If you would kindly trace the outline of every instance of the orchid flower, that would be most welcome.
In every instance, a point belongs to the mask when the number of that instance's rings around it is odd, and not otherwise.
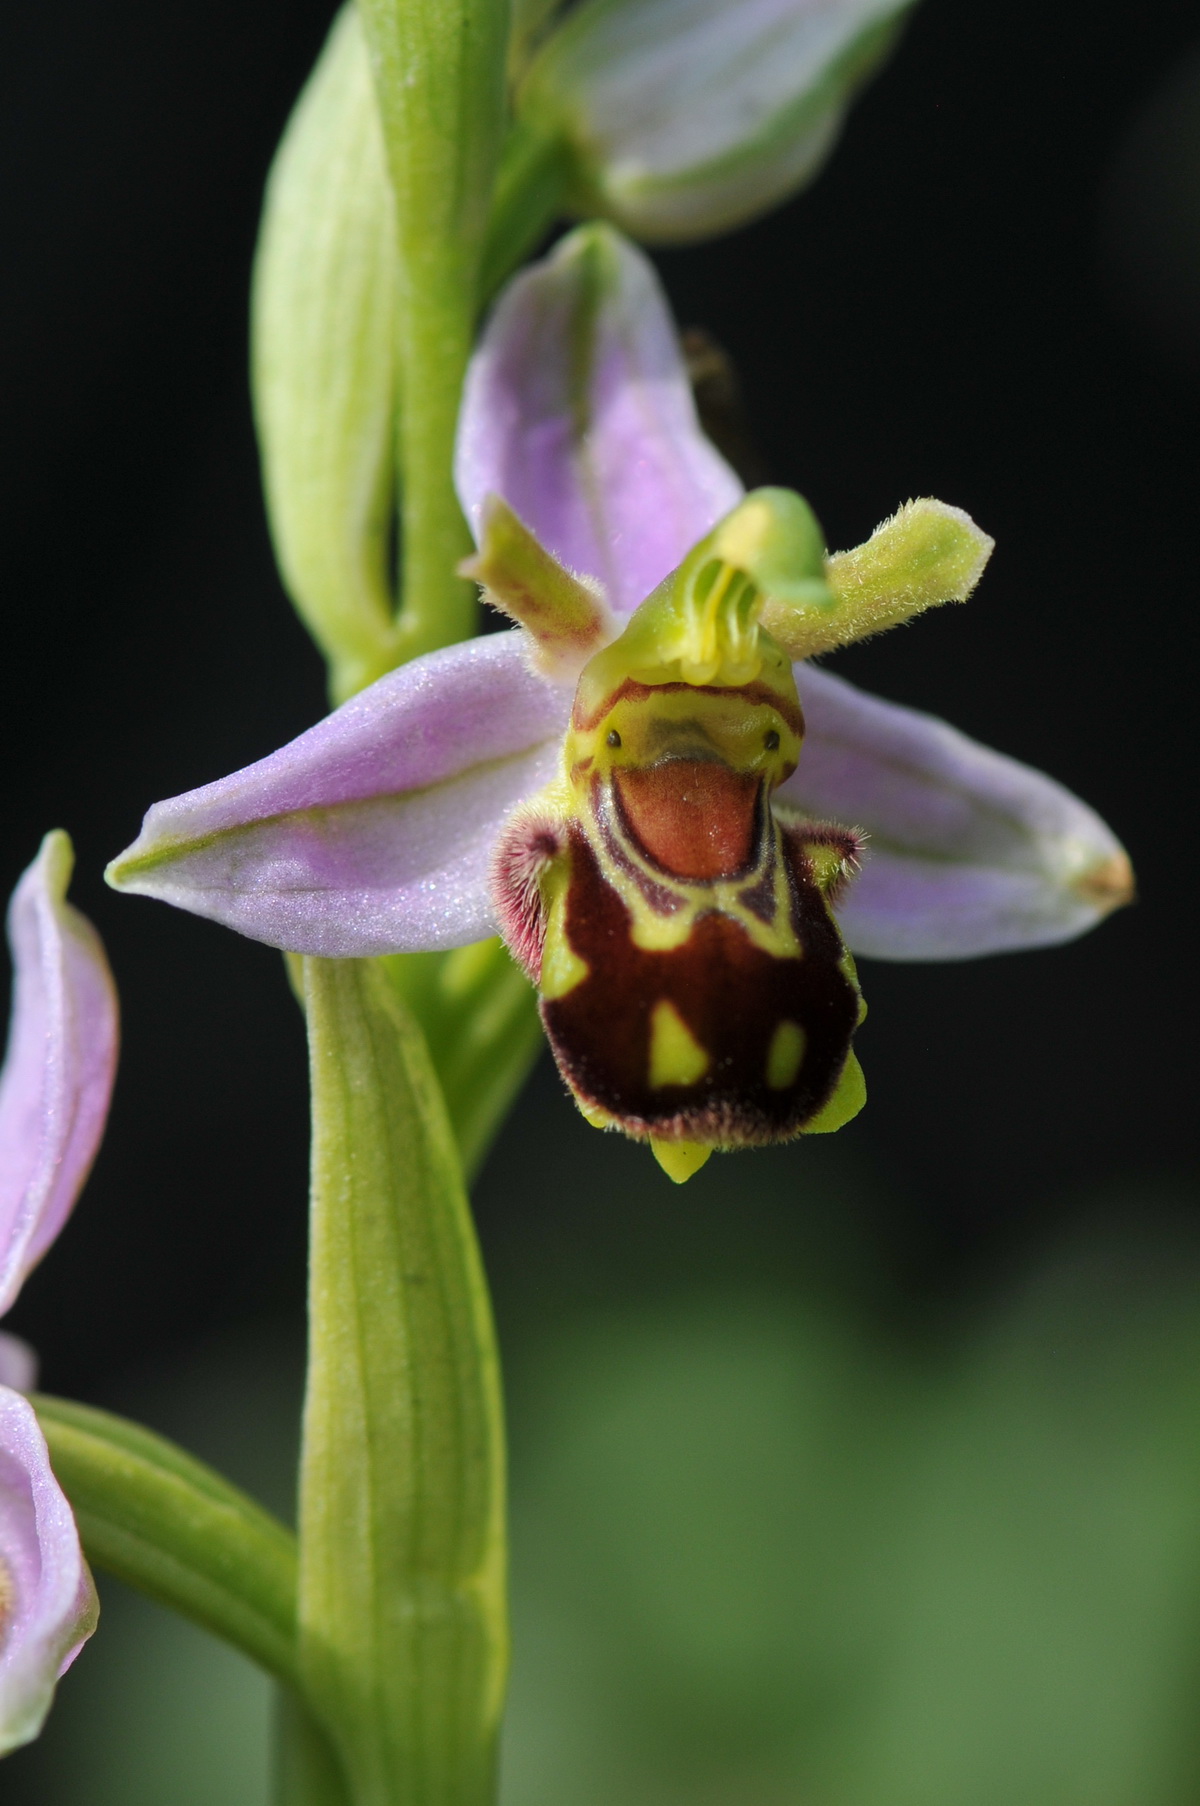
[[[458,438],[457,485],[480,550],[466,569],[521,627],[431,653],[389,674],[289,745],[239,773],[151,808],[139,838],[109,869],[115,886],[174,903],[285,950],[339,957],[458,946],[499,930],[542,991],[542,1014],[563,1074],[589,1119],[648,1140],[672,1177],[686,1178],[712,1149],[839,1126],[865,1095],[849,1043],[861,1011],[851,953],[899,959],[957,958],[1071,939],[1131,896],[1129,859],[1096,813],[1047,777],[971,741],[937,719],[871,698],[809,660],[972,590],[992,545],[962,511],[928,500],[909,503],[857,550],[828,557],[812,511],[790,491],[760,490],[750,496],[699,428],[669,312],[648,261],[608,226],[580,228],[507,288],[469,369]]]
[[[104,950],[92,926],[64,900],[73,862],[71,844],[63,832],[52,832],[15,890],[7,919],[15,972],[9,1043],[0,1081],[0,1312],[10,1309],[24,1280],[60,1232],[90,1169],[106,1122],[117,1053],[117,1001]],[[36,1737],[52,1701],[55,1685],[96,1626],[98,1603],[69,1505],[54,1476],[34,1410],[22,1394],[34,1385],[37,1361],[26,1344],[7,1334],[0,1337],[0,1755]]]

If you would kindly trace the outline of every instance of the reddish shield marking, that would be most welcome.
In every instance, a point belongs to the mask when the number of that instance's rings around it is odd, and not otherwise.
[[[682,758],[660,761],[650,766],[617,768],[612,775],[627,828],[640,847],[663,869],[684,879],[705,880],[736,874],[750,866],[754,850],[759,779],[753,774],[741,774],[723,762]]]
[[[840,1076],[857,1018],[857,992],[840,968],[841,942],[805,859],[791,843],[784,841],[793,923],[804,957],[783,958],[756,947],[738,921],[715,910],[699,917],[686,944],[670,951],[646,952],[631,937],[632,916],[616,890],[606,881],[584,833],[572,823],[566,847],[571,866],[564,928],[571,949],[587,964],[587,976],[564,996],[541,1003],[543,1019],[561,1069],[583,1101],[610,1114],[634,1134],[729,1144],[765,1143],[795,1136],[828,1101]],[[705,1075],[695,1084],[650,1087],[651,1016],[659,1001],[669,1001],[710,1061]],[[806,1053],[791,1084],[775,1090],[767,1081],[768,1056],[776,1031],[784,1021],[803,1029]]]

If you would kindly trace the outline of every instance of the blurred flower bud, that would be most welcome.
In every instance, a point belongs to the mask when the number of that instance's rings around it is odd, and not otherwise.
[[[338,702],[395,663],[390,567],[396,436],[396,258],[393,204],[366,46],[356,10],[348,5],[339,16],[282,141],[268,183],[255,274],[253,305],[253,383],[269,517],[281,573],[294,604],[330,665],[332,694]]]
[[[575,161],[572,202],[581,211],[603,211],[640,237],[654,241],[690,240],[729,230],[772,206],[813,176],[834,144],[849,98],[889,51],[910,0],[672,0],[583,0],[544,38],[531,60],[519,88],[518,113],[549,138],[566,139]]]

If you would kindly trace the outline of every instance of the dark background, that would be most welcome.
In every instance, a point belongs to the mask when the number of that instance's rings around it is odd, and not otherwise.
[[[1193,828],[1200,295],[1200,28],[1193,7],[1170,0],[980,8],[928,0],[813,191],[740,235],[659,260],[682,323],[710,327],[736,358],[771,476],[807,492],[835,545],[856,543],[904,497],[928,492],[967,507],[999,541],[977,600],[850,654],[837,667],[892,697],[930,708],[1072,785],[1113,822],[1139,870],[1141,903],[1071,948],[946,967],[866,964],[868,1111],[837,1141],[883,1178],[868,1233],[907,1309],[934,1313],[1005,1268],[1052,1223],[1132,1175],[1185,1191],[1195,1166],[1196,986]],[[246,292],[261,189],[273,146],[330,18],[329,0],[206,0],[202,7],[66,0],[51,10],[8,8],[0,27],[0,239],[5,253],[0,325],[0,531],[5,605],[0,884],[7,893],[52,824],[72,832],[80,861],[73,895],[105,935],[124,1002],[125,1046],[110,1134],[74,1223],[11,1317],[42,1349],[49,1388],[101,1397],[104,1376],[222,1325],[300,1310],[306,1156],[303,1046],[277,955],[202,922],[103,889],[102,864],[133,837],[146,805],[265,754],[323,711],[323,673],[274,576],[257,484],[246,380]],[[573,1205],[529,1152],[567,1109],[544,1071],[502,1145],[484,1198],[489,1245]],[[797,1209],[804,1210],[804,1148],[795,1151]]]

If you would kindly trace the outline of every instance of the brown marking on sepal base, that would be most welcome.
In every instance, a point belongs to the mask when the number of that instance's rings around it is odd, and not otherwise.
[[[551,862],[562,853],[566,843],[563,824],[543,810],[519,806],[503,827],[491,859],[490,886],[501,935],[512,954],[536,986],[540,978],[546,927],[546,909],[540,884]]]
[[[858,1016],[858,993],[842,968],[843,946],[806,858],[799,857],[785,839],[783,849],[799,953],[783,957],[755,944],[740,921],[716,908],[699,915],[684,945],[664,950],[644,950],[633,941],[631,913],[619,893],[605,878],[586,836],[573,822],[566,833],[569,867],[563,928],[571,951],[587,973],[566,995],[541,1002],[543,1020],[562,1075],[586,1111],[600,1111],[633,1137],[727,1146],[764,1144],[794,1138],[830,1099],[843,1069]],[[709,1059],[703,1075],[691,1084],[651,1084],[651,1050],[654,1010],[668,1002]],[[791,1022],[803,1033],[803,1057],[787,1085],[771,1084],[770,1054],[780,1023]]]
[[[780,812],[779,817],[785,843],[792,859],[805,866],[828,906],[833,909],[841,902],[847,889],[859,872],[867,837],[863,832],[836,824],[790,819]]]

